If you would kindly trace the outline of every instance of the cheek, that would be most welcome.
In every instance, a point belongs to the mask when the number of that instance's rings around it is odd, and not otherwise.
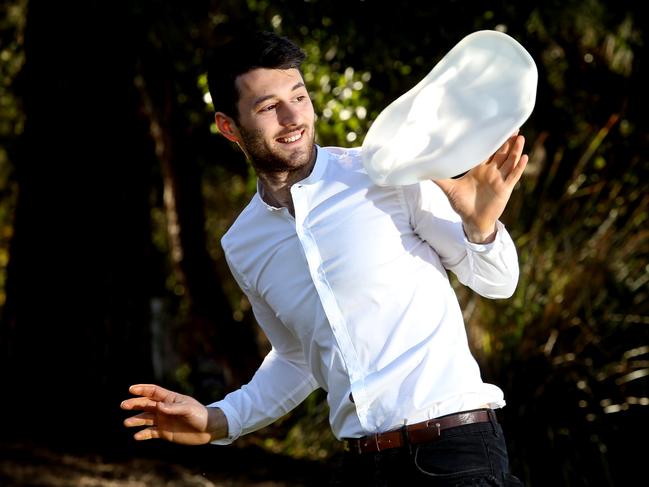
[[[308,105],[304,107],[304,109],[302,113],[304,117],[309,123],[313,124],[313,123],[315,119],[315,114],[313,105],[310,102]]]
[[[256,139],[262,139],[272,137],[273,131],[274,130],[272,122],[269,120],[255,120],[248,124],[247,124],[245,132]]]
[[[314,106],[312,101],[310,101],[307,106],[307,109],[310,113],[313,118],[315,114]]]
[[[266,137],[264,132],[257,127],[246,126],[248,127],[240,127],[240,131],[241,139],[243,143],[247,149],[253,149],[262,146],[266,143],[264,141]]]

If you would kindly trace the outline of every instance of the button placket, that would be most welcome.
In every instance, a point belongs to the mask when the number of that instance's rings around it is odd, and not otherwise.
[[[303,185],[294,185],[291,190],[295,212],[295,230],[304,252],[311,277],[324,310],[336,342],[339,346],[346,369],[352,383],[362,382],[362,372],[355,349],[345,325],[345,321],[334,294],[327,279],[326,272],[323,267],[322,257],[316,241],[307,223],[309,210],[308,195],[308,187]],[[355,404],[361,423],[367,425],[367,412],[363,402],[364,394],[358,393],[359,399]]]

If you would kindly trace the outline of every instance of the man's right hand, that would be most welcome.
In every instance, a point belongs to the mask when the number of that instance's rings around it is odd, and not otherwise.
[[[147,427],[134,434],[135,440],[145,440],[157,438],[180,444],[193,445],[205,444],[226,437],[228,433],[227,419],[221,410],[217,408],[207,408],[192,397],[170,391],[156,385],[146,384],[141,384],[130,386],[129,392],[137,396],[126,400],[121,403],[121,408],[125,410],[144,411],[136,415],[128,418],[124,422],[125,427]]]

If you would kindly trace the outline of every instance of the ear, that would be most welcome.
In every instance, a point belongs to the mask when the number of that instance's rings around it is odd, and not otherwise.
[[[220,133],[230,141],[236,143],[240,142],[240,136],[235,122],[233,119],[221,112],[216,112],[215,117],[215,122]]]

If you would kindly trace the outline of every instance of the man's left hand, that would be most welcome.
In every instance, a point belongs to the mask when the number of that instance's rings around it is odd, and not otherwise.
[[[503,212],[509,199],[514,187],[519,180],[528,162],[528,156],[522,153],[525,141],[523,136],[514,134],[487,160],[472,169],[460,178],[456,179],[443,179],[434,181],[444,192],[448,198],[453,208],[461,217],[465,233],[469,241],[476,243],[490,243],[495,239],[496,231],[496,222]]]

